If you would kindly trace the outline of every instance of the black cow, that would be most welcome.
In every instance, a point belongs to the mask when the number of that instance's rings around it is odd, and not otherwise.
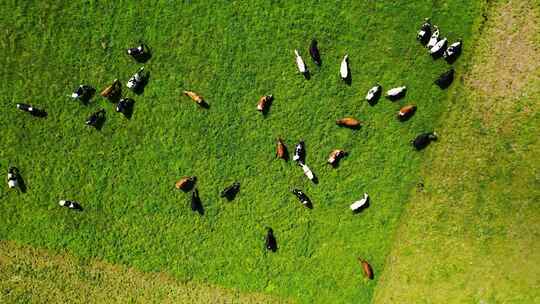
[[[240,183],[236,182],[229,186],[227,187],[222,191],[220,196],[223,198],[224,197],[228,199],[229,201],[233,200],[239,191],[240,189]]]
[[[435,132],[427,132],[425,133],[419,134],[415,139],[411,141],[411,143],[416,150],[421,150],[428,146],[429,145],[431,141],[435,141],[439,138]]]
[[[267,228],[267,233],[265,241],[265,245],[267,249],[273,252],[276,252],[277,250],[277,242],[275,237],[273,233],[273,229],[271,228]]]
[[[318,48],[318,43],[316,39],[312,39],[309,51],[312,58],[315,64],[320,66],[322,63],[320,55]]]
[[[151,55],[148,46],[143,43],[141,43],[137,46],[132,48],[128,48],[127,50],[127,54],[129,55],[137,61],[143,63],[150,59]]]
[[[103,109],[101,109],[91,114],[86,121],[86,125],[93,127],[97,129],[100,129],[105,119],[105,110]]]
[[[96,90],[92,87],[88,85],[79,85],[76,90],[75,89],[71,95],[73,99],[79,100],[83,103],[86,104],[91,99],[94,94]]]
[[[292,192],[302,204],[306,207],[310,209],[312,208],[312,204],[310,199],[308,197],[304,192],[296,188],[292,190]]]
[[[122,98],[117,104],[115,109],[116,111],[117,112],[122,113],[125,117],[130,118],[132,114],[134,102],[135,102],[133,99],[129,98]]]
[[[435,81],[434,83],[440,87],[441,89],[445,89],[449,87],[453,81],[454,79],[454,69],[452,68],[446,72],[442,73]]]

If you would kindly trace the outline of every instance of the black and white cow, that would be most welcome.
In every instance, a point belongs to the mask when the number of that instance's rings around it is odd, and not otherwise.
[[[377,84],[370,89],[368,91],[365,98],[367,102],[371,105],[375,104],[380,97],[382,92],[382,86],[378,84]]]
[[[124,98],[120,99],[115,108],[116,112],[122,113],[125,116],[129,118],[131,117],[131,115],[134,103],[134,100],[130,98]]]
[[[369,202],[369,195],[366,193],[364,193],[363,197],[359,200],[355,201],[354,203],[350,205],[350,209],[354,212],[358,212],[367,207]]]
[[[147,79],[147,75],[144,70],[144,67],[142,67],[127,81],[126,86],[130,89],[134,91],[139,91],[143,88],[145,84]]]
[[[407,86],[399,86],[401,87],[396,87],[391,89],[387,91],[386,96],[389,99],[393,101],[397,100],[405,96],[407,88],[405,87]]]
[[[312,208],[312,204],[310,199],[308,197],[304,192],[296,188],[292,190],[292,192],[302,204],[303,205],[306,207],[311,209]]]
[[[82,211],[82,207],[79,202],[68,200],[60,200],[59,203],[59,205],[73,210]]]
[[[434,58],[438,58],[441,57],[446,50],[447,46],[447,38],[444,38],[440,40],[429,50],[430,55]]]
[[[425,20],[421,27],[420,28],[417,34],[417,40],[418,40],[424,45],[426,45],[428,42],[430,38],[432,33],[431,28],[432,26],[429,18],[425,18]]]
[[[415,138],[415,139],[411,141],[411,143],[416,150],[421,150],[423,149],[429,145],[431,141],[435,141],[438,139],[438,135],[434,132],[428,132],[420,134]]]
[[[437,26],[433,26],[433,30],[430,38],[427,44],[426,43],[426,48],[430,49],[432,48],[436,45],[439,40],[440,31],[439,30]]]
[[[461,53],[462,49],[462,41],[460,38],[458,41],[452,44],[444,51],[443,56],[448,63],[453,63]]]
[[[12,189],[18,187],[19,185],[20,176],[19,173],[18,169],[15,167],[10,167],[8,170],[7,179],[8,187]]]
[[[103,109],[101,109],[91,114],[87,119],[85,123],[87,125],[95,128],[99,128],[103,122],[105,118],[105,110]]]
[[[303,140],[301,140],[295,147],[294,155],[293,156],[293,160],[298,162],[300,163],[304,163],[306,154],[305,145]]]
[[[129,55],[137,61],[139,62],[143,62],[150,58],[150,52],[148,48],[144,43],[141,43],[137,46],[132,48],[128,48],[127,50],[127,54]]]
[[[94,88],[88,85],[78,85],[77,89],[75,89],[71,95],[71,98],[78,100],[84,103],[87,103],[91,98],[95,92]]]
[[[17,103],[16,105],[17,109],[18,109],[22,111],[27,112],[34,116],[39,117],[43,117],[47,116],[47,114],[44,110],[36,108],[33,106],[29,104],[21,103]]]

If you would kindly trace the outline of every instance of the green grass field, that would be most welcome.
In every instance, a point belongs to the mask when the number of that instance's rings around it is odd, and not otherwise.
[[[455,0],[440,2],[345,1],[322,3],[266,1],[235,2],[225,1],[170,2],[166,1],[94,1],[62,3],[3,1],[0,16],[1,78],[0,123],[5,126],[0,137],[0,166],[6,170],[9,164],[18,166],[29,189],[25,194],[0,189],[0,238],[51,250],[133,267],[144,272],[167,272],[180,281],[231,287],[242,292],[257,292],[307,303],[369,303],[385,266],[400,218],[418,182],[424,181],[420,167],[439,142],[425,152],[413,152],[408,142],[418,133],[446,125],[448,93],[433,85],[434,78],[449,67],[443,60],[434,62],[415,39],[416,31],[425,16],[430,16],[452,42],[461,36],[465,42],[464,53],[455,65],[458,75],[472,58],[470,41],[486,4],[482,1]],[[153,49],[153,56],[145,65],[152,75],[143,95],[127,93],[137,101],[131,121],[114,112],[112,103],[98,97],[87,107],[63,97],[83,82],[101,89],[116,77],[125,82],[139,68],[123,51],[142,39]],[[295,143],[304,138],[307,146],[307,162],[321,180],[317,186],[307,180],[298,166],[274,159],[275,137],[282,136],[292,152]],[[190,211],[188,195],[174,190],[174,182],[183,175],[196,175],[206,214],[200,216]],[[363,99],[367,90],[377,81],[386,89],[400,85],[408,85],[407,97],[395,104],[383,99],[371,107]],[[85,127],[85,117],[100,107],[107,109],[107,119],[101,132]],[[47,119],[34,118],[15,109],[15,102],[29,102],[48,111]],[[371,206],[359,215],[352,215],[347,207],[365,191],[371,194]],[[309,82],[296,72],[293,50],[298,47],[313,74]],[[180,94],[184,88],[198,91],[210,102],[210,109],[204,111]],[[401,123],[394,118],[399,108],[409,102],[418,105],[419,111],[409,122]],[[352,86],[348,86],[339,79],[339,63],[346,52],[351,60]],[[307,48],[312,37],[317,37],[324,62],[319,69],[309,59]],[[304,189],[314,202],[314,210],[304,209],[289,192],[292,186]],[[335,170],[325,164],[328,153],[336,147],[351,152]],[[353,115],[366,123],[357,131],[337,128],[335,119]],[[275,100],[266,119],[254,109],[258,98],[264,94],[274,94]],[[273,227],[280,247],[276,254],[264,251],[265,226]],[[232,203],[218,197],[221,190],[235,180],[242,184],[241,192]],[[364,280],[356,257],[369,259],[375,271],[375,281]],[[81,201],[85,211],[77,213],[58,207],[57,201],[66,198]]]

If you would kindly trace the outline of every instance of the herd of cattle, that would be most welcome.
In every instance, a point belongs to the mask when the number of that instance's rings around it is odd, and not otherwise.
[[[429,50],[429,54],[435,59],[444,57],[449,64],[453,63],[461,53],[462,41],[460,40],[448,46],[447,38],[439,38],[440,32],[438,27],[432,24],[427,17],[417,33],[417,40]],[[115,103],[115,110],[130,119],[133,108],[134,100],[127,97],[122,97],[122,88],[120,80],[116,79],[100,92],[101,96]],[[191,209],[202,214],[203,207],[196,184],[197,178],[193,176],[185,176],[175,183],[175,188],[191,193]],[[294,148],[293,159],[302,169],[306,177],[317,184],[317,179],[313,172],[305,163],[306,152],[304,142],[300,141]],[[126,83],[126,87],[138,94],[142,93],[149,77],[142,66]],[[85,104],[89,102],[96,90],[88,85],[79,85],[70,97]],[[143,63],[151,57],[149,48],[141,42],[137,47],[127,49],[127,54],[134,58],[138,63]],[[433,132],[426,132],[418,135],[411,142],[412,146],[419,151],[424,148],[432,141],[437,140],[437,134]],[[18,169],[12,166],[8,169],[7,182],[9,188],[24,188],[24,182]],[[105,118],[105,109],[99,109],[88,117],[85,123],[89,126],[99,129]],[[392,101],[398,100],[406,95],[407,86],[400,86],[387,90],[385,97]],[[37,108],[29,104],[17,103],[16,108],[38,117],[47,117],[46,111]],[[365,98],[368,103],[373,104],[382,96],[382,85],[377,84],[368,90]],[[443,90],[452,83],[454,76],[454,70],[450,69],[434,81]],[[410,104],[401,108],[396,117],[403,122],[413,116],[417,109],[416,105]],[[340,160],[349,154],[345,151],[335,148],[330,154],[327,161],[331,166],[337,166]],[[336,120],[337,125],[354,129],[361,127],[361,122],[351,116]],[[240,182],[235,182],[221,192],[221,197],[233,200],[240,189]],[[267,249],[274,252],[277,250],[277,242],[272,228],[267,228],[265,243]],[[317,41],[313,39],[309,48],[309,53],[314,63],[320,66],[322,63]],[[313,208],[312,202],[302,190],[294,188],[291,191],[301,204],[308,208]],[[268,111],[273,100],[273,95],[265,95],[260,98],[257,104],[257,110],[263,113]],[[349,206],[353,212],[359,212],[368,206],[369,195],[364,193],[363,197]],[[286,146],[281,138],[277,138],[276,156],[281,159],[288,160],[289,154]],[[340,75],[344,82],[350,81],[350,73],[348,61],[348,55],[345,55],[340,66]],[[294,50],[295,57],[298,70],[308,79],[309,71],[298,50]],[[192,91],[182,92],[202,107],[208,108],[208,104],[202,96]],[[70,209],[82,211],[82,205],[76,201],[66,200],[60,200],[59,205]],[[369,263],[363,259],[359,259],[365,275],[368,279],[373,279],[373,271]]]

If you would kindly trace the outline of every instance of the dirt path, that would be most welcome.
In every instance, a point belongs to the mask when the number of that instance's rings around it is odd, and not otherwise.
[[[422,171],[424,189],[413,194],[396,235],[396,239],[373,299],[378,303],[540,303],[540,164],[539,151],[540,117],[538,113],[540,102],[540,1],[513,0],[491,2],[482,34],[475,43],[473,59],[452,97],[447,101],[448,109],[439,131],[442,140],[431,147]]]

